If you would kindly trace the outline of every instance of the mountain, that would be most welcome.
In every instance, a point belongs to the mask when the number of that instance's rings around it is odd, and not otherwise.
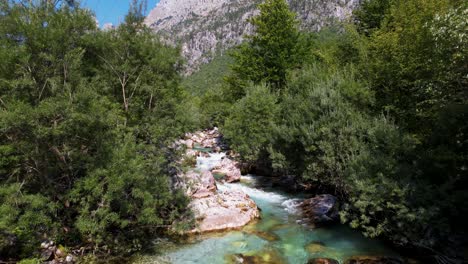
[[[258,13],[257,6],[263,0],[161,0],[145,19],[145,24],[161,34],[165,40],[174,45],[181,45],[183,55],[187,61],[186,73],[190,74],[198,69],[203,64],[208,62],[216,55],[221,54],[226,50],[243,42],[243,36],[252,32],[252,27],[246,20]],[[314,31],[338,21],[348,18],[352,11],[358,4],[360,0],[289,0],[290,8],[296,12],[302,23],[302,29]]]

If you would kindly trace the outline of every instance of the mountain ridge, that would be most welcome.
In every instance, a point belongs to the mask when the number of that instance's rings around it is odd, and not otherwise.
[[[161,0],[145,19],[145,24],[161,35],[164,40],[173,45],[180,45],[182,54],[187,62],[185,72],[188,75],[199,69],[200,65],[207,63],[215,56],[234,46],[239,45],[243,40],[245,35],[250,34],[254,28],[246,21],[258,13],[257,5],[263,0]],[[288,2],[292,10],[296,12],[302,29],[310,31],[316,31],[337,21],[342,21],[348,18],[355,7],[359,4],[359,0],[289,0]]]

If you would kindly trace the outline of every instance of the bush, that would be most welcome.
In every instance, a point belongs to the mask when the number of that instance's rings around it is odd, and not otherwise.
[[[281,102],[281,113],[276,123],[275,132],[275,143],[273,149],[272,157],[279,157],[278,161],[273,159],[273,164],[276,169],[288,174],[290,173],[300,176],[305,180],[315,181],[319,180],[325,184],[342,186],[343,182],[340,178],[343,174],[345,164],[350,153],[358,150],[360,146],[359,134],[361,133],[365,115],[357,111],[357,105],[363,108],[372,102],[372,94],[357,78],[352,69],[341,71],[330,70],[320,65],[314,65],[291,74],[285,94]]]
[[[54,213],[56,209],[56,205],[45,196],[38,194],[28,194],[26,188],[19,183],[0,185],[0,252],[2,257],[14,257],[18,256],[26,257],[40,245],[40,239],[53,234],[53,230],[58,227],[54,221]]]
[[[70,196],[71,200],[79,210],[76,225],[82,237],[81,240],[97,248],[103,246],[110,247],[123,253],[128,253],[142,249],[146,240],[156,236],[159,231],[167,229],[173,222],[181,217],[186,208],[188,201],[183,194],[172,190],[170,182],[163,169],[165,160],[156,150],[146,146],[133,144],[130,136],[122,141],[121,145],[114,147],[112,158],[106,166],[91,171],[87,177],[79,181],[71,192]],[[146,156],[134,154],[139,152],[144,152]]]

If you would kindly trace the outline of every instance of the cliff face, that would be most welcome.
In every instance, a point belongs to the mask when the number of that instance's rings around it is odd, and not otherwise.
[[[181,45],[183,55],[187,61],[187,75],[197,70],[201,64],[209,62],[213,56],[241,43],[244,35],[252,33],[252,27],[246,20],[259,12],[256,7],[263,0],[161,0],[146,18],[145,23],[163,36],[165,40],[174,45]],[[346,19],[351,13],[354,7],[358,4],[359,0],[288,0],[290,6],[298,15],[304,29],[315,31],[338,20]]]

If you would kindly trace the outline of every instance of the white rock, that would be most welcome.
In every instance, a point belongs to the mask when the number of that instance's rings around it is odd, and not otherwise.
[[[253,200],[246,194],[241,191],[232,190],[219,193],[205,198],[192,200],[189,206],[191,207],[195,214],[195,219],[197,219],[197,227],[188,233],[195,233],[216,231],[239,228],[246,225],[255,219],[261,217],[257,206]]]
[[[185,144],[187,148],[192,149],[194,144],[193,140],[189,139],[185,141],[184,144]]]
[[[225,176],[224,180],[229,183],[234,182],[240,181],[241,177],[241,171],[240,171],[238,163],[228,158],[223,158],[223,159],[219,165],[215,166],[211,173],[224,174]]]

